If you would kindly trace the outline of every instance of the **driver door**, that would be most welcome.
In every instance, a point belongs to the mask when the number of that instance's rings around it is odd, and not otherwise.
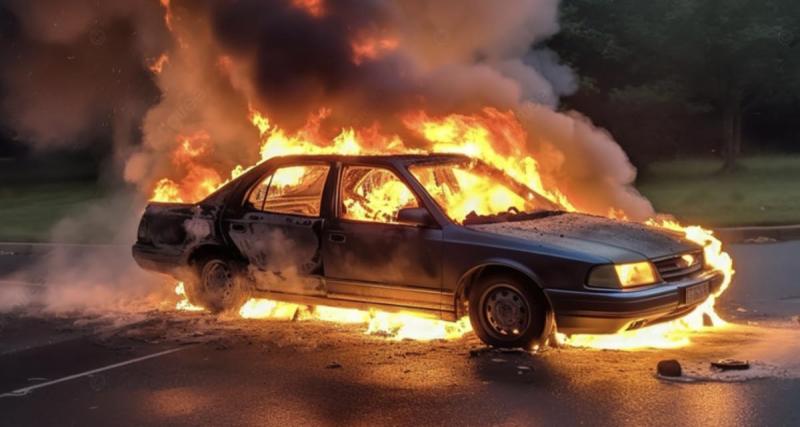
[[[390,169],[372,166],[345,165],[341,173],[338,197],[337,215],[327,224],[323,237],[323,254],[325,261],[325,273],[328,292],[349,298],[372,302],[440,310],[441,293],[442,231],[438,226],[422,226],[397,223],[397,215],[400,209],[421,206],[417,198],[406,184]]]

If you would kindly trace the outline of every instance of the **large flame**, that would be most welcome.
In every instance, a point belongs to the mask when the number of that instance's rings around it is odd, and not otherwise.
[[[251,107],[250,120],[261,136],[261,144],[256,148],[261,161],[280,155],[333,153],[340,154],[445,152],[465,154],[482,160],[535,190],[568,211],[576,211],[575,205],[557,188],[547,187],[541,177],[538,163],[526,150],[527,135],[513,112],[487,108],[473,115],[455,114],[433,118],[422,111],[409,114],[402,120],[410,132],[419,136],[428,146],[409,148],[399,136],[383,134],[375,127],[361,129],[344,128],[333,139],[324,139],[319,132],[320,124],[331,112],[323,109],[311,117],[301,129],[291,133],[275,125],[264,115]],[[711,232],[696,226],[685,227],[674,221],[653,218],[647,224],[684,233],[686,238],[703,246],[707,262],[726,276],[720,290],[687,316],[671,322],[609,335],[556,335],[561,344],[582,347],[624,349],[681,347],[688,344],[690,334],[708,327],[708,318],[716,328],[725,324],[714,311],[714,301],[728,286],[734,273],[731,259]],[[331,321],[368,324],[367,331],[402,338],[429,339],[458,337],[469,331],[468,321],[447,322],[410,313],[390,313],[319,307],[311,309],[293,304],[261,299],[250,299],[238,313],[245,318],[310,318]],[[159,201],[198,201],[225,183],[218,172],[203,162],[213,154],[207,148],[208,134],[201,132],[180,137],[172,158],[175,169],[184,175],[177,181],[165,178],[156,183],[152,199]],[[462,172],[457,178],[462,186],[469,188],[470,198],[451,199],[445,208],[454,220],[462,220],[470,210],[485,214],[496,212],[507,196],[487,178]],[[367,201],[370,206],[359,206],[355,201],[348,206],[348,214],[359,217],[394,210],[397,206],[384,206],[387,200],[402,199],[405,188],[387,179],[376,183],[379,188],[371,194],[386,194]],[[610,206],[608,216],[623,220],[625,215]],[[237,165],[230,173],[231,180],[247,169]],[[196,309],[182,300],[178,309]],[[298,170],[297,179],[305,172]]]
[[[246,302],[239,311],[240,316],[247,319],[316,320],[352,324],[366,324],[366,334],[384,336],[399,340],[404,339],[426,340],[459,338],[471,330],[470,322],[465,318],[457,322],[450,322],[411,312],[390,313],[376,310],[362,310],[323,306],[307,306],[259,298],[253,298]]]

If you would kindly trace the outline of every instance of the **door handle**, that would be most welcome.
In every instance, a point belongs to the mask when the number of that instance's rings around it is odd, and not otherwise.
[[[231,225],[231,230],[233,231],[242,232],[246,231],[246,229],[245,225],[236,223],[235,223]]]
[[[346,242],[346,236],[342,233],[330,233],[329,236],[329,241],[333,243],[342,243]]]

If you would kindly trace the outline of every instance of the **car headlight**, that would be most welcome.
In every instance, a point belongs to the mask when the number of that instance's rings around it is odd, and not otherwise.
[[[658,281],[656,272],[652,264],[648,261],[640,262],[599,266],[594,268],[590,273],[587,282],[588,286],[616,289],[633,287],[653,284]]]

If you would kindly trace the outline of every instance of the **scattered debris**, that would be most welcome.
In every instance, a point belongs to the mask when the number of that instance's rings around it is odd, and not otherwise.
[[[744,313],[748,311],[748,310],[742,307],[737,307],[736,310],[738,312]]]
[[[497,350],[502,353],[526,353],[528,352],[521,348],[498,348]]]
[[[339,363],[334,361],[325,366],[326,369],[337,369],[342,367],[343,366]]]
[[[744,243],[759,244],[773,243],[777,242],[777,240],[773,238],[765,236],[757,236],[759,237],[749,238],[744,240]],[[763,211],[763,206],[762,209]]]
[[[714,326],[714,322],[710,315],[707,313],[703,313],[702,317],[703,319],[703,326],[706,327],[712,327]]]
[[[711,366],[714,368],[725,371],[730,370],[746,370],[750,368],[750,362],[746,361],[731,359],[722,359],[715,362],[711,362]]]
[[[657,373],[662,376],[667,377],[680,377],[682,374],[682,368],[680,363],[677,360],[672,359],[668,360],[663,360],[658,362],[657,367]]]
[[[501,358],[492,358],[491,361],[497,363],[502,363],[506,362],[506,360]]]
[[[492,351],[492,348],[488,347],[483,347],[479,348],[474,348],[469,350],[469,356],[470,358],[474,358],[486,353]]]

